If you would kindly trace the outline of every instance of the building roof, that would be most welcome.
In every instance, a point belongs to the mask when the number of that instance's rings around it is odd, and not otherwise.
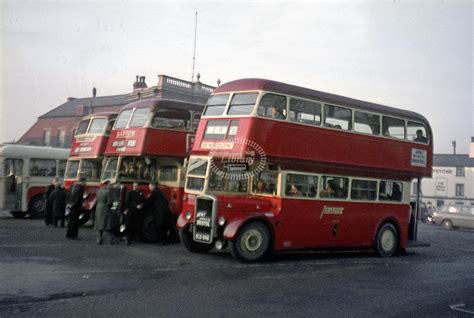
[[[474,167],[474,158],[470,158],[469,155],[465,154],[455,154],[457,155],[449,154],[434,154],[433,157],[433,166],[438,167]]]
[[[39,118],[64,117],[74,116],[83,117],[83,112],[78,113],[76,110],[76,106],[91,107],[116,106],[125,105],[130,102],[127,99],[127,94],[121,94],[123,95],[102,96],[98,97],[76,98],[72,98],[66,102],[50,111],[40,116]]]

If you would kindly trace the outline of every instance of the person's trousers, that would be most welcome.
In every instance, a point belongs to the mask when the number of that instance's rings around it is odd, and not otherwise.
[[[69,219],[67,231],[66,236],[68,238],[73,238],[73,239],[77,238],[78,234],[79,226],[79,212],[77,211],[71,211],[71,212],[69,215]]]

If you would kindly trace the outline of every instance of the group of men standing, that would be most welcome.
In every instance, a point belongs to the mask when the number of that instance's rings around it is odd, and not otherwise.
[[[114,194],[109,181],[105,181],[97,192],[94,225],[97,235],[97,244],[103,244],[104,232],[108,234],[111,244],[115,244],[121,240],[119,235],[124,234],[123,238],[128,245],[138,239],[141,228],[142,221],[145,215],[153,215],[156,219],[158,242],[165,243],[168,236],[173,232],[172,217],[167,199],[159,189],[156,183],[149,183],[150,194],[146,199],[138,187],[138,183],[134,183],[131,190],[127,191],[126,185],[121,185],[118,199]],[[52,184],[48,186],[45,193],[46,207],[45,223],[57,227],[59,222],[64,227],[66,204],[66,191],[60,184],[58,178],[53,178]],[[82,212],[86,180],[82,177],[71,189],[68,202],[68,222],[66,238],[71,239],[78,239],[79,217]]]
[[[52,179],[52,183],[46,188],[45,195],[46,208],[45,219],[45,223],[47,226],[51,225],[55,227],[59,225],[64,228],[65,224],[66,193],[65,189],[61,185],[58,178],[56,177]]]

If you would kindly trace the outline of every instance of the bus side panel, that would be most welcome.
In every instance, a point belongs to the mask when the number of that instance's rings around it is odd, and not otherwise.
[[[287,199],[281,199],[281,211],[278,217],[279,223],[276,233],[275,248],[280,249],[310,248],[321,247],[329,247],[335,245],[335,239],[332,234],[333,225],[340,222],[341,216],[322,216],[321,213],[325,203],[323,201],[315,200]],[[332,202],[332,205],[340,206],[341,202]]]
[[[348,202],[342,201],[291,199],[282,199],[282,210],[279,216],[279,225],[276,232],[275,249],[342,247],[364,247],[373,246],[374,240],[378,227],[383,224],[384,220],[391,220],[399,229],[401,247],[406,246],[407,242],[409,206],[399,204],[387,204]]]
[[[399,230],[399,234],[401,246],[406,245],[408,236],[408,228],[409,206],[401,204],[367,203],[349,202],[344,211],[344,217],[342,218],[337,230],[338,241],[337,246],[344,247],[373,246],[378,228],[384,223],[388,221],[394,223]]]

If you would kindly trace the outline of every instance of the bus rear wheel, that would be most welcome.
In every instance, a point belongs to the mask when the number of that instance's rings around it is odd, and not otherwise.
[[[230,244],[232,256],[238,260],[248,262],[254,262],[259,260],[266,256],[270,252],[271,240],[270,233],[267,227],[260,222],[253,222],[244,226],[234,240]]]
[[[398,232],[394,225],[390,223],[385,223],[379,230],[377,234],[375,245],[375,249],[378,254],[382,257],[389,257],[393,255],[397,251],[399,243]]]
[[[46,203],[42,195],[38,195],[34,197],[30,200],[29,206],[29,210],[28,212],[31,218],[40,218],[44,217],[46,208]]]
[[[196,242],[194,241],[192,236],[192,232],[189,231],[189,227],[187,228],[179,231],[179,236],[181,241],[187,250],[192,253],[196,253],[201,254],[210,252],[212,250],[213,246],[212,244],[208,244]]]

